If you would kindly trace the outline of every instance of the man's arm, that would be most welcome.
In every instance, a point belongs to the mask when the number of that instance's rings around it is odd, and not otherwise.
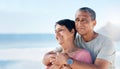
[[[98,59],[96,59],[94,64],[90,64],[79,62],[75,60],[74,59],[73,64],[69,65],[74,69],[108,69],[108,68],[110,64],[111,63],[107,61],[102,59],[96,58]]]
[[[90,64],[77,61],[73,59],[73,64],[72,64],[69,66],[73,69],[108,69],[108,68],[110,64],[111,63],[106,60],[101,59],[97,58],[94,63],[95,64]],[[58,64],[62,65],[63,64],[67,64],[67,59],[71,58],[70,57],[64,54],[60,53],[59,53],[56,58],[56,62],[55,60],[54,64]],[[58,61],[58,59],[59,59],[59,60]]]

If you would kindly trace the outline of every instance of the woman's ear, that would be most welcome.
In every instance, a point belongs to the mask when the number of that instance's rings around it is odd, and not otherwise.
[[[71,31],[71,32],[74,36],[75,31],[73,28]]]

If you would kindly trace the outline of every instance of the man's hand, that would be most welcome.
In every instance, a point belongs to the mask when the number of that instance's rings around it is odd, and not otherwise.
[[[68,65],[64,65],[60,68],[63,69],[73,69]]]
[[[53,64],[60,65],[60,66],[64,64],[67,64],[67,59],[70,58],[67,54],[63,53],[57,53],[56,57],[55,58],[55,62],[54,60]]]
[[[52,65],[47,69],[60,69],[60,67],[56,65]]]

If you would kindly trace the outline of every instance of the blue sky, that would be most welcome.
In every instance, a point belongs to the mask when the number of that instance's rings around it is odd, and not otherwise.
[[[118,26],[120,22],[119,15],[120,17],[120,0],[86,0],[0,0],[0,33],[34,33],[54,33],[54,26],[55,22],[61,19],[66,19],[64,18],[73,19],[74,21],[74,17],[76,10],[82,7],[86,6],[91,8],[95,10],[97,15],[97,27],[96,25],[95,30],[99,29],[100,28],[109,22],[113,23],[113,24]]]

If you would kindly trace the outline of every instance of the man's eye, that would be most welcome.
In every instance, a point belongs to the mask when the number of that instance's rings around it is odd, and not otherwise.
[[[87,22],[87,20],[83,20],[80,22]]]

